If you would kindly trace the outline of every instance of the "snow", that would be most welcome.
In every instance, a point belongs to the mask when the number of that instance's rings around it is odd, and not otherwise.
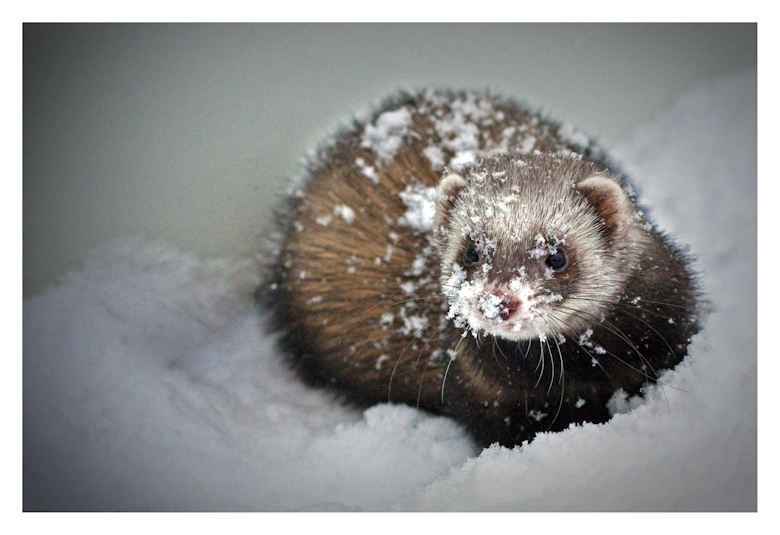
[[[354,210],[350,207],[346,205],[337,205],[334,209],[334,214],[338,216],[342,217],[347,224],[351,224],[354,220],[356,215]]]
[[[379,182],[379,177],[376,170],[373,166],[367,165],[363,158],[356,158],[355,162],[358,167],[364,176],[368,178],[377,185]]]
[[[561,433],[539,435],[533,442],[512,450],[495,446],[479,452],[455,423],[402,406],[379,405],[361,413],[344,407],[326,393],[305,387],[284,365],[250,297],[260,275],[254,263],[232,259],[204,260],[166,245],[134,238],[106,244],[94,251],[82,269],[69,274],[58,287],[24,302],[24,509],[117,510],[364,510],[534,511],[599,510],[756,510],[757,502],[756,71],[750,71],[693,88],[675,107],[612,152],[628,174],[653,219],[682,243],[690,244],[712,312],[690,347],[689,356],[648,393],[645,404],[615,398],[616,415],[608,424],[575,426]],[[383,115],[363,140],[391,154],[393,140],[404,133],[407,117]],[[349,219],[349,209],[334,215]]]
[[[399,110],[384,112],[376,119],[375,124],[370,124],[366,125],[361,142],[361,147],[373,149],[382,159],[391,160],[402,143],[404,137],[407,133],[412,120],[411,111],[405,108],[400,108]],[[372,178],[370,170],[367,177]]]
[[[409,185],[404,191],[399,194],[402,200],[408,208],[402,219],[399,223],[407,225],[415,229],[423,231],[431,231],[434,226],[437,193],[436,188],[419,185]]]

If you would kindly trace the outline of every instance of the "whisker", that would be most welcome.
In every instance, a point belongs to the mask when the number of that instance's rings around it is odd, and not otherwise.
[[[557,410],[555,415],[552,421],[546,430],[547,432],[552,427],[560,413],[563,403],[565,393],[564,376],[564,367],[562,354],[558,342],[554,339],[558,352],[561,366],[561,370],[560,377],[559,381],[561,385],[561,393]]]
[[[420,402],[423,384],[424,384],[424,375],[431,361],[430,355],[421,374],[416,407],[419,409]],[[422,353],[429,343],[435,336],[439,334],[441,330],[441,325],[436,330],[426,341],[418,357],[418,362],[421,357]]]
[[[416,331],[414,336],[410,340],[407,344],[404,349],[399,356],[392,370],[388,385],[388,402],[390,402],[392,384],[396,371],[398,365],[401,361],[404,355],[414,342],[415,340],[419,339],[419,334],[430,324],[426,320],[426,323]],[[414,364],[413,368],[413,372],[415,372],[420,358],[421,358],[422,350]],[[425,345],[424,343],[423,350],[424,350]]]
[[[523,357],[523,359],[527,358],[531,348],[531,341],[529,340],[528,342],[526,351]]]
[[[636,346],[630,338],[621,330],[617,326],[606,320],[602,320],[600,324],[603,328],[616,336],[628,345],[632,350],[636,352],[643,365],[650,369],[657,378],[657,374],[654,368],[640,350]],[[647,381],[653,381],[646,370],[642,370],[631,365],[627,362],[611,352],[607,351],[608,354],[634,371],[644,376]],[[592,356],[591,352],[587,352],[595,359],[598,363],[598,359]],[[578,345],[582,346],[578,341]]]
[[[424,375],[430,363],[430,359],[428,359],[424,368],[422,372],[421,373],[420,381],[418,391],[416,407],[418,410],[420,407],[420,402],[423,384],[424,384]]]
[[[617,336],[629,345],[638,355],[642,364],[651,370],[657,378],[657,374],[654,368],[634,343],[625,333],[612,323],[605,320],[601,323],[605,328]],[[645,370],[643,374],[648,381],[651,381],[650,377]]]
[[[608,307],[617,307],[624,311],[629,310],[640,310],[655,317],[662,319],[669,319],[668,315],[640,306],[645,303],[659,306],[664,306],[673,307],[693,312],[697,311],[695,307],[693,309],[684,305],[678,305],[673,303],[643,300],[636,304],[620,301],[618,302],[592,298],[576,297],[572,300],[578,300],[592,302],[604,305]]]
[[[509,362],[509,361],[508,357],[504,353],[495,338],[494,337],[494,342],[495,348],[496,346],[503,357],[505,361]]]
[[[444,389],[447,376],[451,364],[454,360],[458,349],[463,338],[462,336],[455,348],[450,355],[450,359],[447,366],[442,382],[441,393],[441,400],[444,404]]]
[[[555,370],[554,358],[551,349],[550,343],[548,338],[545,338],[544,343],[547,347],[548,352],[550,356],[551,362],[551,380],[547,390],[547,394],[548,396],[552,388],[554,382]]]
[[[538,387],[539,384],[542,378],[544,371],[544,346],[541,339],[540,340],[540,345],[541,351],[539,363],[538,363],[536,368],[534,371],[538,370],[541,363],[541,371],[538,378],[534,388]]]
[[[650,329],[665,343],[667,347],[670,351],[675,359],[677,359],[677,356],[674,350],[664,336],[649,323],[641,318],[635,315],[628,312],[624,312],[633,318],[641,322]]]

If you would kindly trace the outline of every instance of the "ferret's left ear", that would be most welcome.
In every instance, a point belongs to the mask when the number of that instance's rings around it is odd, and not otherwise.
[[[435,228],[447,227],[449,225],[450,213],[461,190],[467,185],[467,181],[459,175],[452,173],[444,176],[441,180],[437,188],[437,205],[435,221]]]
[[[586,198],[588,203],[593,206],[601,218],[604,226],[602,230],[609,239],[614,239],[622,235],[627,228],[627,224],[633,214],[633,206],[627,194],[619,184],[611,177],[600,174],[595,174],[581,181],[577,186],[578,191]]]

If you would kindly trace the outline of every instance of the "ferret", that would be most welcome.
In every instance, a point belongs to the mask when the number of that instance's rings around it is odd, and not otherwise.
[[[302,178],[292,185],[280,221],[281,232],[257,300],[271,310],[271,322],[291,365],[308,384],[331,389],[345,402],[361,408],[384,402],[402,403],[456,420],[482,447],[497,443],[510,448],[530,440],[539,432],[564,430],[573,423],[604,422],[639,399],[643,388],[682,360],[697,329],[697,284],[688,258],[649,222],[637,205],[633,191],[603,151],[578,131],[551,121],[512,101],[474,92],[424,91],[395,95],[368,117],[343,129],[314,155]]]

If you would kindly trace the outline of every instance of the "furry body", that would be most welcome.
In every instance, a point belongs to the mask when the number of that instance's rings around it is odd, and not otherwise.
[[[484,446],[497,442],[510,447],[532,438],[536,432],[564,429],[574,422],[605,422],[615,410],[616,401],[638,394],[643,385],[683,359],[689,339],[697,331],[695,286],[684,256],[642,216],[619,178],[587,140],[512,103],[472,93],[427,92],[388,100],[368,121],[356,123],[319,152],[302,181],[293,187],[272,275],[258,294],[273,310],[272,318],[293,366],[308,383],[331,388],[353,405],[368,406],[382,402],[401,402],[456,419]]]

